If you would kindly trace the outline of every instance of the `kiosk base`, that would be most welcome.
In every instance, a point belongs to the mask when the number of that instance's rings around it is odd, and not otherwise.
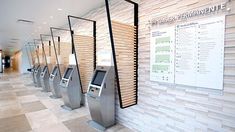
[[[49,97],[53,99],[55,99],[60,98],[55,96],[56,95],[50,95]]]
[[[99,131],[100,131],[104,132],[106,129],[106,128],[96,122],[92,120],[88,120],[90,121],[87,121],[88,125],[98,130]]]
[[[62,108],[66,110],[72,111],[73,109],[65,105],[61,105]]]

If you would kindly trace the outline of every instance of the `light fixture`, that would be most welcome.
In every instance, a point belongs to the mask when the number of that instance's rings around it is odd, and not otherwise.
[[[53,19],[55,17],[51,16],[50,15],[50,19]]]
[[[62,11],[62,9],[60,8],[56,9],[59,11]]]
[[[20,39],[14,38],[13,38],[10,40],[17,41]]]
[[[17,21],[18,23],[29,24],[34,24],[34,22],[29,20],[23,19],[18,19]]]

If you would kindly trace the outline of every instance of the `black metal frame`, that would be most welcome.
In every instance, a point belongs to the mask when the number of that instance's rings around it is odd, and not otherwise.
[[[119,80],[118,69],[117,65],[116,56],[114,40],[112,28],[111,16],[110,13],[109,4],[108,0],[105,0],[105,4],[106,8],[108,23],[109,31],[111,44],[113,56],[114,66],[115,72],[117,83],[118,93],[119,97],[120,107],[123,109],[129,107],[130,107],[137,104],[138,98],[138,4],[130,0],[124,0],[127,2],[134,5],[134,26],[136,26],[136,103],[132,105],[125,107],[124,108],[122,103],[121,96],[121,92]]]
[[[81,20],[91,22],[93,23],[93,31],[94,45],[94,54],[93,52],[94,62],[93,67],[95,71],[96,65],[96,57],[97,59],[96,54],[96,21],[94,20],[84,18],[70,15],[68,15],[69,26],[70,28],[71,38],[73,38],[72,41],[73,39],[73,43],[72,43],[74,46],[75,49],[73,34],[74,36],[74,31],[72,30],[71,19],[72,18]]]
[[[54,37],[55,37],[53,33],[53,30],[58,30],[71,32],[70,31],[69,29],[59,28],[54,27],[50,27],[51,34],[52,40],[54,46],[55,56],[56,56],[57,66],[59,71],[60,79],[62,79],[62,77],[60,69],[59,62],[56,49],[55,44],[55,42]],[[60,44],[60,36],[58,36],[58,41]],[[72,48],[72,54],[73,52],[73,46]],[[59,49],[60,51],[60,48]],[[60,56],[60,53],[59,54]]]
[[[3,73],[3,64],[1,65],[2,71],[0,71],[0,73]],[[2,55],[1,58],[3,55],[3,51],[1,49],[0,51]],[[2,58],[1,59],[2,61]],[[1,61],[1,63],[2,63],[2,62]]]
[[[48,73],[50,77],[50,75],[49,66],[48,66],[46,52],[45,54],[44,43],[43,36],[47,36],[49,35],[40,34],[40,38],[41,40],[42,46],[44,57],[46,64],[47,68],[48,68]],[[50,43],[51,43],[49,39],[49,45],[50,47]]]
[[[35,46],[34,42],[29,42],[28,41],[28,45],[31,47],[32,46],[35,48]],[[32,59],[33,57],[32,50],[30,47],[30,52]],[[34,45],[31,45],[29,44],[32,43]],[[33,59],[31,60],[32,62],[33,65]],[[36,49],[34,49],[34,50],[35,50]]]
[[[69,15],[68,16],[69,28],[70,30],[71,40],[73,48],[72,48],[74,52],[76,61],[77,69],[78,69],[77,72],[78,70],[78,75],[80,79],[81,89],[83,94],[87,93],[85,92],[83,92],[81,79],[80,76],[80,71],[79,69],[77,57],[75,48],[74,39],[74,31],[72,29],[71,18],[76,19],[82,20],[85,21],[92,22],[93,24],[93,29],[94,45],[94,51],[93,55],[94,59],[93,67],[94,71],[96,67],[96,21],[88,19],[75,16]]]
[[[29,53],[30,55],[27,44],[23,45],[25,46],[25,48],[27,55],[30,67],[31,69],[32,63],[31,64],[32,59],[31,61],[30,57]]]

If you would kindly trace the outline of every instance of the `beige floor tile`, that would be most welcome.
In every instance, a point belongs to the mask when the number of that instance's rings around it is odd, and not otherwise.
[[[14,102],[16,103],[13,103],[10,105],[1,106],[0,109],[0,118],[12,117],[13,116],[20,115],[24,113],[21,106],[18,102]]]
[[[36,90],[25,90],[17,92],[16,93],[17,96],[22,96],[31,95],[37,92],[39,92],[39,91],[35,89]]]
[[[57,99],[47,98],[45,99],[41,99],[42,104],[43,104],[49,109],[61,108],[59,107],[64,104],[62,100],[61,99]]]
[[[68,128],[71,132],[97,132],[95,129],[90,127],[87,122],[89,119],[85,116],[83,117],[78,118],[63,122]]]
[[[127,128],[124,126],[120,124],[117,124],[107,129],[106,132],[132,132],[132,130],[128,128]]]
[[[21,104],[22,106],[23,111],[26,113],[28,113],[38,111],[45,109],[47,109],[40,101],[37,101],[33,102],[25,103]]]
[[[87,109],[88,108],[82,107],[75,110],[69,111],[64,109],[60,107],[55,107],[57,108],[51,109],[51,110],[59,120],[60,121],[62,122],[65,121],[81,117],[88,115],[89,113]]]
[[[39,129],[34,129],[33,132],[70,132],[70,130],[62,123],[57,123],[59,124],[55,124],[44,127],[38,128]]]
[[[8,105],[12,105],[19,102],[18,101],[17,99],[12,99],[8,98],[10,99],[0,99],[0,107],[3,107]]]
[[[35,112],[27,113],[25,114],[27,118],[28,119],[30,124],[33,129],[39,128],[41,127],[45,127],[53,124],[57,124],[59,122],[57,118],[52,112],[47,109],[43,110]]]
[[[13,117],[0,119],[0,132],[26,132],[31,130],[31,128],[28,122],[26,117],[24,116],[26,115],[17,115],[19,116],[15,116]]]
[[[26,103],[30,102],[39,101],[39,99],[34,95],[29,95],[25,96],[17,97],[19,98],[19,102],[22,103]]]

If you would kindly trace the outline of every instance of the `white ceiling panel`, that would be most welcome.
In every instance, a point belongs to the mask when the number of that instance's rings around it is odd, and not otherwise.
[[[49,28],[50,26],[57,27],[62,27],[68,24],[67,15],[83,16],[90,11],[103,5],[104,5],[104,0],[1,0],[0,3],[0,49],[14,51],[19,50],[22,46],[28,42],[38,38],[40,34],[46,34],[50,33]],[[35,22],[32,24],[17,22],[18,19],[23,19]]]

